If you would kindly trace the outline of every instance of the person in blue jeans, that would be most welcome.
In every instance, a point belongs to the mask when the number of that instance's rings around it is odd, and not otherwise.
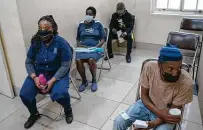
[[[168,45],[162,48],[159,56],[158,61],[150,61],[145,64],[141,73],[139,84],[141,87],[141,99],[134,104],[130,106],[126,113],[129,117],[129,119],[124,119],[120,114],[114,121],[114,125],[113,130],[126,130],[137,120],[147,121],[148,127],[146,130],[153,128],[157,130],[173,130],[175,125],[175,124],[179,123],[181,119],[181,115],[179,116],[170,115],[169,110],[172,108],[177,108],[181,110],[185,104],[192,102],[193,93],[192,91],[193,81],[189,73],[181,69],[182,63],[182,55],[180,51],[175,47],[168,44]],[[136,129],[140,130],[137,127]]]
[[[85,20],[80,23],[78,27],[77,34],[77,43],[78,47],[83,47],[87,48],[92,47],[100,47],[104,44],[106,35],[103,26],[99,21],[95,20],[96,14],[96,9],[93,7],[89,7],[86,9],[86,13]],[[102,57],[96,54],[95,54],[94,58],[86,59],[76,59],[76,61],[77,69],[82,79],[82,83],[79,87],[79,91],[82,92],[85,90],[88,85],[88,82],[86,78],[84,63],[88,63],[90,71],[92,75],[92,80],[91,91],[93,92],[97,91],[98,85],[97,87],[96,76],[96,72],[97,68],[96,61],[97,61]]]
[[[41,87],[39,80],[39,75],[42,74],[46,77],[47,81],[48,81],[45,89],[45,93],[49,93],[52,100],[58,102],[64,109],[66,122],[69,124],[73,121],[73,116],[70,101],[70,96],[68,92],[69,86],[69,73],[72,60],[72,49],[68,42],[64,39],[58,35],[58,27],[52,15],[42,16],[38,22],[38,26],[39,28],[37,33],[33,37],[31,41],[31,45],[27,54],[26,63],[25,63],[28,76],[25,80],[20,92],[20,96],[24,104],[30,112],[30,116],[26,122],[25,121],[24,127],[27,129],[33,126],[36,121],[41,117],[37,109],[36,104],[36,100],[35,98],[38,93],[42,94]]]

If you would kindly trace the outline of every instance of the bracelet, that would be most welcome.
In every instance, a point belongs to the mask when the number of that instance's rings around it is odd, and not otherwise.
[[[32,79],[34,80],[37,76],[35,75]]]

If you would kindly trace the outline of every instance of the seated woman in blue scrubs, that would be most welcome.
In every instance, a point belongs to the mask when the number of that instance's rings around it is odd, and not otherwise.
[[[86,9],[86,13],[85,20],[79,24],[77,35],[77,45],[80,47],[100,47],[104,44],[105,40],[105,33],[104,28],[100,22],[95,20],[94,19],[96,15],[96,9],[93,7],[89,7]],[[91,88],[92,92],[95,92],[97,90],[96,75],[96,70],[97,68],[96,61],[102,57],[96,57],[98,58],[82,59],[76,59],[77,69],[82,79],[82,83],[79,88],[80,93],[81,92],[85,90],[85,89],[88,85],[85,72],[84,63],[88,63],[89,65],[90,71],[92,75],[92,83]]]
[[[20,96],[24,104],[28,109],[30,113],[30,116],[26,122],[25,121],[24,127],[27,129],[33,126],[36,121],[41,117],[37,109],[36,104],[36,100],[35,98],[37,94],[41,92],[41,88],[38,75],[42,74],[46,77],[47,81],[47,88],[43,91],[50,94],[52,101],[56,101],[63,106],[66,117],[66,121],[69,125],[73,120],[73,116],[70,101],[70,97],[68,92],[69,84],[69,73],[72,60],[72,51],[71,47],[67,41],[58,35],[58,27],[55,21],[51,15],[47,15],[49,16],[44,16],[39,20],[38,25],[39,29],[37,33],[33,37],[31,41],[31,45],[29,50],[27,54],[26,62],[26,66],[27,72],[29,76],[26,78],[24,83],[20,92]]]

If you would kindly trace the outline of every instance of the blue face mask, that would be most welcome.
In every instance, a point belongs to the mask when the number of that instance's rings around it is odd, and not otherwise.
[[[93,16],[87,15],[85,17],[85,21],[89,23],[93,21],[94,20]]]

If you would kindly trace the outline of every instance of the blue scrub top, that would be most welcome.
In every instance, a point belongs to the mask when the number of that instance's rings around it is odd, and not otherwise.
[[[93,47],[97,45],[103,38],[104,40],[106,36],[103,25],[98,21],[94,20],[89,24],[85,24],[84,21],[79,24],[77,33],[77,37],[76,39],[83,45]]]
[[[58,70],[61,66],[61,63],[64,62],[68,62],[72,60],[72,52],[71,48],[69,44],[66,40],[61,37],[57,35],[55,35],[52,41],[48,47],[47,48],[43,42],[42,42],[38,44],[34,43],[32,43],[29,50],[26,56],[34,61],[34,67],[37,75],[38,74],[47,74],[50,76],[54,76],[54,75]]]

